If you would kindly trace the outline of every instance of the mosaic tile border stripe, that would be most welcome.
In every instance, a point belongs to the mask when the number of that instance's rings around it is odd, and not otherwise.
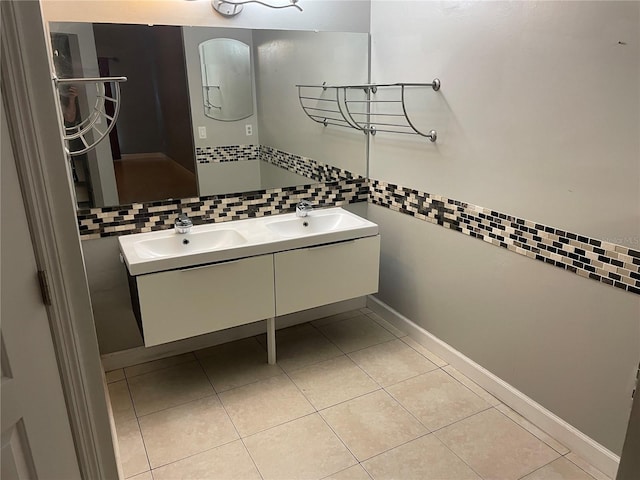
[[[539,261],[632,293],[640,294],[640,252],[623,246],[576,234],[478,206],[376,180],[369,180],[370,203],[391,209],[459,232]]]
[[[359,177],[348,171],[315,160],[311,158],[290,153],[268,146],[260,145],[260,159],[273,164],[279,167],[284,168],[292,172],[320,182],[326,182],[337,181],[343,179],[351,179]]]
[[[260,145],[228,145],[226,146],[218,146],[196,147],[196,151],[195,154],[197,163],[216,163],[259,159]]]
[[[308,199],[318,207],[341,206],[351,203],[366,202],[369,196],[368,184],[366,180],[359,178],[301,186],[278,188],[239,194],[230,194],[135,204],[124,206],[97,208],[79,211],[77,215],[80,234],[83,240],[162,230],[171,228],[179,214],[186,213],[195,224],[213,223],[293,212],[297,203],[302,199]]]
[[[318,182],[328,182],[359,177],[350,172],[309,158],[287,152],[265,145],[228,145],[226,146],[196,147],[196,162],[202,164],[254,160],[261,160]]]

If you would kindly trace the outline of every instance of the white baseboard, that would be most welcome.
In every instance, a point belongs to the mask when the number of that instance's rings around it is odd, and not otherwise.
[[[564,445],[579,456],[587,460],[595,467],[611,478],[615,478],[619,463],[620,457],[598,443],[515,388],[458,351],[419,326],[380,300],[372,296],[367,296],[367,306],[385,320],[443,359],[505,404]]]
[[[105,371],[113,370],[172,356],[186,353],[200,349],[245,338],[266,332],[266,320],[257,322],[203,335],[165,344],[149,347],[144,346],[102,355],[102,363]],[[366,307],[366,297],[356,298],[282,316],[276,318],[276,328],[280,329],[332,315]]]

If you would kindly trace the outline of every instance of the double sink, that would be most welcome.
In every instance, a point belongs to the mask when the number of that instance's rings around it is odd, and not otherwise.
[[[133,276],[265,254],[349,240],[378,234],[378,226],[371,222],[341,208],[312,209],[306,217],[298,217],[295,213],[195,226],[187,234],[178,234],[173,229],[118,237],[120,248],[129,271]]]

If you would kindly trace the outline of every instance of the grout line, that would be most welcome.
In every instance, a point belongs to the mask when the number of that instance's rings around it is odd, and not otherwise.
[[[410,336],[400,338],[401,341],[428,360],[430,361],[439,368],[444,368],[450,364],[438,356],[425,347],[420,344],[414,339]],[[431,355],[427,355],[411,344],[407,343],[406,339],[410,340],[422,349]]]
[[[397,338],[393,338],[393,339],[381,341],[381,342],[366,346],[366,347],[355,349],[357,350],[350,350],[347,352],[340,350],[346,355],[352,354],[370,348],[380,346],[384,344],[390,343],[394,341],[399,340],[401,340]]]
[[[496,405],[495,407],[498,411],[519,425],[531,434],[533,435],[552,449],[563,456],[570,453],[570,449],[558,441],[550,435],[523,417],[517,412],[504,404]],[[547,437],[547,441],[546,439],[542,437]]]
[[[367,478],[373,480],[369,473],[368,472],[364,467],[361,462],[358,461],[358,463],[341,470],[337,472],[332,473],[326,476],[321,478],[320,480],[327,480],[335,477],[333,476],[339,474],[355,467],[360,466],[367,476]]]
[[[129,397],[134,411],[135,418],[138,428],[140,435],[145,453],[146,458],[149,469],[148,471],[150,472],[152,468],[148,452],[148,450],[142,430],[137,412],[135,408],[135,402],[134,404],[132,393],[129,384],[128,379],[125,378],[127,389],[129,393]],[[117,425],[116,427],[116,437],[117,435]]]
[[[160,465],[149,470],[151,472],[182,461],[196,456],[219,448],[225,446],[229,445],[240,440],[240,438],[228,441],[214,447],[208,448],[202,451],[190,454],[182,458]]]
[[[226,415],[233,427],[238,437],[238,439],[242,444],[245,450],[249,456],[256,470],[262,479],[265,480],[257,465],[254,458],[249,451],[237,427],[230,416],[226,407],[222,401],[217,393],[216,394],[219,402]],[[204,372],[207,379],[215,393],[216,390],[213,384],[206,371],[199,358],[196,357],[197,361]]]
[[[397,339],[401,339],[408,336],[408,334],[402,331],[394,326],[388,322],[375,312],[371,311],[365,314],[367,317],[396,337]],[[381,320],[378,320],[374,317],[377,317]]]
[[[284,375],[285,373],[281,368],[280,372],[272,376],[256,380],[253,380],[242,385],[232,387],[232,388],[222,390],[218,391],[216,389],[217,394],[220,395],[228,393],[236,390],[242,388],[264,381],[280,376]]]
[[[448,372],[445,368],[453,368],[449,365],[440,368],[440,370],[450,378],[458,385],[462,387],[473,395],[481,400],[491,407],[496,407],[502,404],[501,403],[495,404],[482,397],[481,395],[477,393],[465,383],[457,378],[453,375]],[[480,390],[488,395],[491,395],[479,386]],[[461,374],[465,379],[471,382],[467,377]]]
[[[379,386],[379,387],[374,390],[364,393],[358,395],[351,398],[347,399],[326,407],[321,408],[321,409],[317,412],[321,414],[323,412],[332,408],[349,402],[383,390],[383,388]]]
[[[480,479],[483,479],[482,475],[477,471],[463,458],[459,455],[453,450],[444,442],[440,439],[436,433],[441,431],[444,429],[462,421],[489,410],[496,407],[489,405],[488,408],[475,413],[450,424],[446,426],[440,428],[433,431],[432,434],[440,443],[456,457],[461,461],[472,471],[477,474]]]
[[[187,404],[202,400],[213,396],[217,396],[215,389],[212,394],[209,394],[196,398],[173,405],[151,412],[140,415],[136,414],[136,418],[140,419],[157,413],[163,412],[170,409],[187,405]],[[135,404],[134,407],[135,410]]]
[[[611,480],[610,477],[596,468],[592,464],[585,460],[574,452],[570,451],[565,456],[566,459],[586,473],[593,478],[597,480]],[[596,474],[593,474],[586,469],[581,465],[575,461],[568,456],[576,457],[580,460],[582,464],[591,467],[591,469],[595,470]]]
[[[389,452],[412,442],[430,435],[432,435],[432,432],[428,431],[427,432],[412,439],[399,444],[393,447],[387,449],[372,456],[360,461],[361,464],[379,456]]]
[[[477,470],[472,467],[469,463],[454,451],[447,445],[436,435],[432,433],[435,439],[457,458],[464,464],[481,479],[483,478]]]
[[[468,415],[464,417],[452,422],[449,424],[438,428],[433,430],[432,433],[436,433],[440,432],[445,429],[470,418],[482,413],[486,412],[491,409],[492,409],[496,408],[490,405],[487,405],[487,408],[483,408],[483,409]]]
[[[321,418],[324,423],[352,456],[353,458],[356,462],[356,464],[360,464],[361,463],[359,459],[335,430],[324,417],[320,412],[317,412],[318,416]],[[346,468],[352,468],[350,467],[352,466],[348,467]]]
[[[285,370],[284,374],[295,387],[298,391],[303,397],[311,406],[314,410],[314,413],[318,413],[318,409],[316,407],[305,394],[302,390],[296,383],[289,375]]]
[[[164,370],[191,362],[192,362],[196,359],[193,352],[186,352],[191,353],[194,358],[186,359],[175,364],[160,367],[149,371],[136,374],[132,375],[127,375],[126,370],[128,368],[132,368],[137,366],[160,361],[165,360],[170,358],[174,358],[186,355],[186,353],[175,355],[169,357],[165,357],[154,360],[133,365],[126,367],[122,367],[123,373],[126,379],[138,377],[144,375],[153,373]]]
[[[389,387],[392,387],[399,384],[409,380],[414,379],[423,375],[439,370],[439,367],[438,367],[433,368],[433,369],[413,375],[409,377],[401,379],[402,380],[395,381],[392,383],[384,385],[374,379],[381,387],[385,389]],[[357,364],[357,362],[356,361],[352,359],[353,362]]]
[[[346,357],[355,365],[370,379],[377,385],[379,386],[379,390],[385,388],[378,382],[367,372],[357,363],[350,357],[348,353],[345,352],[333,342],[321,331],[316,327],[315,326],[313,327],[320,331],[319,332],[340,350],[343,354]],[[346,319],[344,320],[348,320],[355,317],[350,317]],[[337,405],[345,402],[341,402],[337,404],[335,405]],[[355,351],[353,352],[348,352],[350,353],[354,353]],[[367,394],[362,394],[364,395],[359,395],[362,396]],[[370,347],[366,347],[364,348],[368,348]],[[353,398],[357,398],[359,397],[355,397]],[[371,393],[373,392],[368,392]],[[331,407],[326,407],[329,408]]]
[[[561,456],[550,461],[521,476],[517,478],[519,479],[517,480],[522,480],[526,477],[546,467],[560,458],[563,458],[562,454]]]
[[[486,400],[467,385],[446,370],[453,368],[448,364],[441,366],[438,365],[417,349],[403,341],[404,337],[398,337],[392,332],[395,338],[349,352],[345,352],[334,342],[317,326],[310,321],[306,323],[322,335],[329,343],[333,345],[347,358],[355,365],[370,379],[379,387],[374,390],[364,393],[321,409],[318,409],[309,399],[302,390],[291,377],[290,374],[340,357],[338,356],[318,361],[290,371],[286,371],[279,366],[281,372],[274,376],[259,380],[254,381],[222,392],[218,392],[213,385],[212,381],[205,369],[203,363],[208,357],[201,359],[195,355],[195,352],[190,352],[194,359],[190,359],[183,362],[129,377],[125,376],[122,380],[125,380],[129,396],[138,426],[149,468],[148,470],[153,478],[153,469],[151,467],[149,456],[140,423],[140,419],[146,416],[207,398],[212,395],[207,395],[152,412],[142,415],[138,415],[134,402],[131,388],[129,384],[129,380],[138,376],[159,371],[193,361],[197,362],[201,370],[204,374],[213,391],[213,395],[217,396],[221,405],[234,428],[238,438],[209,449],[189,455],[181,459],[156,467],[156,469],[194,456],[223,446],[236,441],[240,440],[252,461],[261,478],[264,478],[247,447],[244,441],[247,438],[267,431],[273,428],[279,427],[311,415],[318,414],[323,421],[355,459],[357,463],[365,472],[370,477],[369,473],[362,464],[363,462],[418,439],[431,434],[458,458],[473,471],[476,471],[469,465],[443,442],[438,438],[437,433],[444,429],[454,425],[469,418],[487,411],[493,408],[526,432],[535,437],[557,453],[558,457],[544,465],[535,469],[527,474],[528,475],[536,471],[553,462],[559,458],[564,457],[578,468],[586,473],[589,477],[598,480],[602,479],[592,474],[577,463],[570,459],[570,455],[575,453],[570,451],[563,454],[537,435],[529,430],[498,408],[504,404],[494,405]],[[413,418],[426,429],[426,433],[406,442],[402,443],[361,461],[356,456],[327,421],[322,414],[324,411],[337,406],[380,391],[384,392],[406,411]],[[293,384],[305,400],[311,405],[313,412],[301,416],[276,425],[274,425],[246,436],[242,437],[226,408],[224,404],[219,397],[219,394],[240,388],[273,378],[280,375],[285,375]],[[487,403],[488,407],[458,420],[440,428],[432,430],[414,415],[397,399],[390,393],[387,389],[405,381],[437,370],[441,370],[455,381]],[[357,363],[350,356],[350,354],[369,348],[392,342],[395,340],[399,340],[423,357],[432,362],[437,367],[432,370],[427,371],[385,386],[382,385],[372,377]],[[350,312],[360,312],[360,313],[322,326],[353,319],[361,315],[366,317],[376,324],[383,328],[385,327],[358,309]],[[483,391],[490,395],[488,392],[460,372],[456,370],[462,378],[464,378],[478,387],[479,391]],[[253,336],[254,341],[259,344],[263,351],[264,347],[260,342],[257,336]],[[581,459],[585,465],[593,468],[587,461]],[[558,442],[553,437],[545,433],[552,440]],[[537,428],[536,424],[530,424]],[[352,468],[356,465],[354,465],[346,468]],[[608,478],[602,474],[604,478]]]
[[[149,467],[149,471],[152,472],[153,468],[152,468],[146,444],[140,423],[140,418],[142,418],[152,414],[168,410],[179,406],[183,406],[194,402],[199,401],[205,398],[209,398],[211,396],[217,396],[214,389],[212,385],[213,395],[208,395],[195,399],[176,405],[154,412],[147,414],[139,416],[135,408],[135,404],[132,397],[131,391],[130,392],[132,403],[134,407],[134,412],[136,412],[136,420],[137,420],[140,433],[147,458],[147,460]],[[205,375],[209,384],[211,384],[209,380],[207,375],[199,361],[196,358],[196,361]],[[160,465],[154,468],[159,468],[165,465]],[[128,378],[127,380],[127,386],[129,389]],[[183,458],[187,458],[196,454],[194,454]],[[218,397],[218,401],[222,404],[222,403]],[[151,474],[153,478],[153,473],[151,473]],[[168,462],[171,463],[176,463],[174,462]],[[197,453],[202,453],[201,451]],[[178,461],[183,459],[178,459]],[[231,443],[227,442],[225,443]]]
[[[450,365],[439,367],[446,373],[486,402],[495,407],[502,405],[502,402],[464,374]]]
[[[304,393],[291,377],[287,373],[287,376],[291,382],[295,385],[298,390],[314,409],[314,413],[313,414],[317,415],[332,432],[335,436],[342,444],[345,448],[352,456],[357,463],[359,463],[359,460],[356,456],[332,427],[323,416],[320,412],[315,406],[307,397]],[[330,406],[326,408],[331,408]]]
[[[314,411],[292,419],[290,419],[278,424],[270,426],[261,430],[251,433],[241,438],[243,440],[268,431],[274,428],[282,427],[283,426],[301,419],[308,417],[312,415],[319,414],[319,412],[314,410]]]
[[[285,421],[268,427],[263,429],[249,434],[244,436],[240,435],[240,439],[248,438],[252,436],[266,431],[272,428],[278,427],[307,416],[314,414],[318,412],[314,405],[306,399],[306,397],[302,394],[305,399],[309,404],[313,410],[313,412],[305,414],[301,416],[291,419]],[[299,387],[283,372],[282,376],[286,376],[296,388],[300,391]],[[271,377],[264,380],[268,380],[276,377]],[[253,383],[258,383],[257,381]],[[242,388],[241,386],[237,388]],[[221,402],[224,406],[222,400]],[[232,417],[229,415],[230,419]],[[241,433],[238,431],[239,435]]]

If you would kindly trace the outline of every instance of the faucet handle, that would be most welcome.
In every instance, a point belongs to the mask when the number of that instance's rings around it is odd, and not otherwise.
[[[306,200],[302,200],[296,204],[296,215],[300,217],[304,217],[308,215],[308,212],[312,209],[312,205],[310,201]]]
[[[193,225],[193,222],[188,217],[185,213],[181,213],[178,217],[175,222],[175,226],[176,232],[181,234],[188,233]]]

